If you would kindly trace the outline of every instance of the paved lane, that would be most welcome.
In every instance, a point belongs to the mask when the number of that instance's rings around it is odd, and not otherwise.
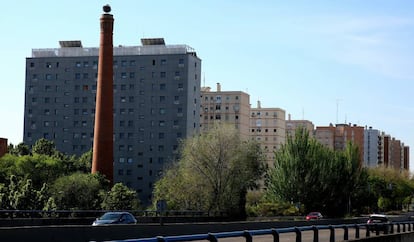
[[[284,233],[279,235],[280,242],[296,242],[296,233]],[[319,230],[319,242],[330,242],[330,230]],[[261,236],[253,236],[253,242],[273,242],[273,235],[263,235]],[[302,231],[302,242],[313,242],[313,231]],[[217,240],[220,242],[241,242],[246,241],[244,237],[235,237],[233,238],[223,238]],[[344,229],[335,229],[335,241],[339,242],[344,240]],[[349,229],[348,235],[350,240],[355,239],[355,229]],[[365,238],[366,233],[366,229],[360,229],[360,238]],[[375,234],[371,234],[371,236],[375,236]]]

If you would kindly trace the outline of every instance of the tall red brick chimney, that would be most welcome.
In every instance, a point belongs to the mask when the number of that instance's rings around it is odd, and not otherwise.
[[[96,105],[94,131],[92,173],[99,173],[103,175],[113,184],[113,162],[114,157],[113,152],[113,84],[113,21],[114,23],[113,15],[108,13],[112,10],[108,4],[103,7],[104,15],[103,13],[100,19],[100,41],[99,54],[98,73],[96,99]]]

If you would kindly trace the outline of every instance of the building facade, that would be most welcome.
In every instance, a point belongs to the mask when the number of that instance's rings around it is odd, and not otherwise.
[[[200,121],[199,105],[200,101],[200,84],[201,62],[193,49],[185,45],[165,45],[164,39],[142,39],[142,46],[114,47],[114,86],[114,182],[121,182],[137,191],[141,200],[145,204],[150,201],[154,183],[159,177],[165,165],[177,158],[179,140],[191,136],[199,131]],[[99,48],[83,48],[80,41],[60,41],[60,48],[32,50],[32,56],[26,59],[25,107],[24,116],[24,142],[32,146],[38,139],[43,138],[54,141],[58,150],[68,154],[80,155],[90,150],[93,144],[93,134],[98,56]]]
[[[381,165],[380,155],[381,133],[380,131],[371,127],[367,128],[365,128],[364,133],[364,157],[363,161],[365,167],[376,167],[380,165]]]
[[[358,146],[361,164],[363,160],[364,148],[364,127],[355,125],[347,124],[338,124],[334,126],[332,124],[328,126],[320,126],[316,127],[315,132],[315,138],[321,143],[326,146],[335,150],[344,150],[348,142],[351,142]]]
[[[294,137],[297,128],[301,127],[308,131],[309,135],[310,138],[314,138],[314,125],[311,121],[307,120],[293,120],[292,121],[291,116],[289,113],[288,118],[286,121],[286,135],[289,136]]]
[[[269,166],[272,167],[275,159],[274,152],[278,150],[286,141],[286,125],[285,110],[278,108],[263,108],[259,100],[256,108],[251,108],[250,113],[250,137],[260,143],[266,157],[266,160]]]
[[[206,131],[216,123],[226,123],[232,125],[238,130],[242,138],[248,138],[249,134],[249,124],[250,102],[250,98],[249,94],[239,91],[222,91],[220,83],[217,83],[217,91],[211,91],[211,87],[203,87],[201,93],[200,116],[200,123],[201,131]]]
[[[0,157],[4,156],[7,153],[8,149],[8,140],[5,138],[0,138]]]

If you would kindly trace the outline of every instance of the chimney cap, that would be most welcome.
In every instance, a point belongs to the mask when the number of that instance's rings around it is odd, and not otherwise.
[[[107,4],[103,6],[103,10],[105,13],[109,13],[111,10],[111,8],[109,4]]]

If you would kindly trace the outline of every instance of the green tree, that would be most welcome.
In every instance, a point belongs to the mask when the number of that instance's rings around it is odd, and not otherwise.
[[[101,208],[105,210],[135,210],[139,208],[139,200],[136,191],[131,189],[127,187],[121,183],[116,183],[109,192],[102,191],[100,195],[102,199]]]
[[[99,194],[103,186],[100,182],[99,178],[96,175],[90,174],[75,173],[70,175],[61,177],[55,180],[55,182],[51,186],[51,194],[58,209],[99,209],[101,201]]]
[[[2,192],[2,209],[28,210],[41,210],[45,206],[48,194],[45,184],[41,189],[38,190],[34,188],[30,179],[26,179],[20,180],[15,176],[10,176],[10,180],[9,184],[7,188],[3,187]]]
[[[30,150],[29,146],[25,144],[22,142],[23,143],[19,143],[16,147],[12,144],[9,145],[8,149],[8,153],[11,154],[18,156],[30,155]]]
[[[155,200],[166,200],[169,208],[184,209],[206,210],[210,212],[220,212],[224,211],[228,212],[234,216],[245,216],[245,202],[247,189],[257,187],[264,171],[265,166],[263,160],[263,156],[259,144],[254,141],[243,141],[233,126],[223,125],[216,125],[208,131],[201,134],[185,140],[182,145],[181,150],[181,158],[176,165],[173,165],[164,172],[164,176],[155,185],[154,196]]]
[[[332,216],[339,216],[344,214],[348,211],[351,197],[351,192],[355,186],[354,182],[358,181],[360,173],[360,163],[357,148],[350,143],[345,151],[335,152],[319,143],[314,139],[309,138],[309,133],[303,128],[298,128],[294,138],[288,137],[287,143],[275,154],[275,162],[274,167],[270,169],[266,182],[266,196],[270,201],[279,202],[285,201],[305,207],[306,211],[317,210]]]
[[[54,142],[43,138],[42,138],[38,140],[37,140],[33,146],[32,149],[32,153],[51,156],[55,154],[57,150],[56,150]]]

